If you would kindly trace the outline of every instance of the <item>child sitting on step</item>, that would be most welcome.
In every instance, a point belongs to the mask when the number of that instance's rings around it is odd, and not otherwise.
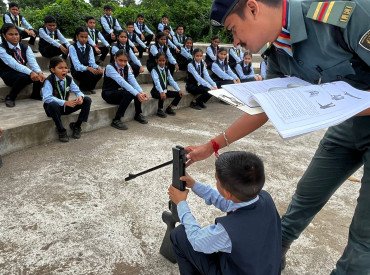
[[[60,142],[68,142],[69,138],[66,130],[63,125],[61,118],[62,115],[68,115],[81,109],[81,111],[76,122],[69,123],[70,128],[73,131],[72,138],[79,139],[81,135],[81,128],[82,122],[87,122],[90,110],[91,103],[91,99],[83,94],[70,76],[67,75],[68,71],[68,67],[65,61],[60,57],[53,57],[50,61],[49,67],[51,74],[45,81],[42,90],[42,95],[44,104],[43,106],[48,117],[52,117],[57,129]],[[70,93],[74,93],[77,98],[70,99]]]
[[[167,61],[166,54],[164,53],[157,53],[156,60],[157,66],[152,69],[151,74],[153,82],[153,87],[151,91],[152,98],[158,99],[158,105],[157,116],[164,118],[167,116],[166,114],[174,116],[176,114],[172,107],[176,107],[180,101],[183,94],[178,84],[174,80],[169,70],[166,65]],[[164,112],[163,109],[164,102],[166,98],[174,98],[173,100]],[[168,85],[170,85],[177,91],[168,90]]]

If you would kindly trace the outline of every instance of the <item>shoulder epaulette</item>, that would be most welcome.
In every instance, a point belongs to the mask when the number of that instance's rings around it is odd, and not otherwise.
[[[355,8],[356,3],[351,1],[326,1],[324,2],[312,2],[306,17],[320,22],[330,24],[342,28],[346,28],[346,27]]]

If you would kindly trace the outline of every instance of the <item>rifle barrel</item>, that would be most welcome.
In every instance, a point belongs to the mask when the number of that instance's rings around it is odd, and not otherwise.
[[[125,178],[125,181],[128,181],[142,175],[158,169],[171,164],[173,163],[173,160],[171,160],[156,166],[143,171],[136,174],[133,174],[129,173],[129,176]]]

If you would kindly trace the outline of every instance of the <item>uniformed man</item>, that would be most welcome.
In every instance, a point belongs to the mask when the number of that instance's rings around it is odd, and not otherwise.
[[[215,0],[212,7],[211,18],[213,25],[224,26],[234,34],[234,44],[240,44],[256,53],[266,42],[273,42],[269,52],[267,74],[268,78],[290,75],[299,77],[314,84],[339,80],[343,80],[360,89],[370,90],[370,0],[340,1],[262,0]],[[285,254],[291,244],[301,233],[325,204],[338,187],[355,171],[364,164],[364,174],[355,212],[349,231],[348,243],[332,274],[370,274],[370,115],[370,108],[356,116],[336,126],[330,127],[323,138],[306,172],[300,181],[286,213],[282,219],[283,253],[282,265],[285,266]],[[223,133],[204,145],[187,147],[189,163],[207,158],[217,149],[224,147],[259,128],[267,121],[266,114],[252,115],[244,114]]]

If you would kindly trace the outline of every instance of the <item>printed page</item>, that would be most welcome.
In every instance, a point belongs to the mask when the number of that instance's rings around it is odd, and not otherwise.
[[[241,101],[246,105],[251,108],[260,106],[254,99],[253,96],[258,93],[263,93],[276,90],[288,89],[303,86],[312,85],[307,82],[296,77],[286,77],[284,78],[276,78],[267,80],[259,81],[255,81],[238,84],[234,84],[224,85],[222,87]]]
[[[246,105],[237,98],[227,91],[223,89],[218,89],[216,90],[209,90],[211,91],[207,92],[216,97],[232,106],[233,106],[251,115],[253,115],[258,114],[263,112],[262,108],[258,107],[256,107],[252,108]]]
[[[254,95],[255,100],[261,105],[263,109],[282,137],[287,138],[324,128],[340,123],[370,106],[370,93],[356,89],[343,81],[336,82],[319,85],[302,86],[298,88],[271,91],[267,93],[259,93]]]

